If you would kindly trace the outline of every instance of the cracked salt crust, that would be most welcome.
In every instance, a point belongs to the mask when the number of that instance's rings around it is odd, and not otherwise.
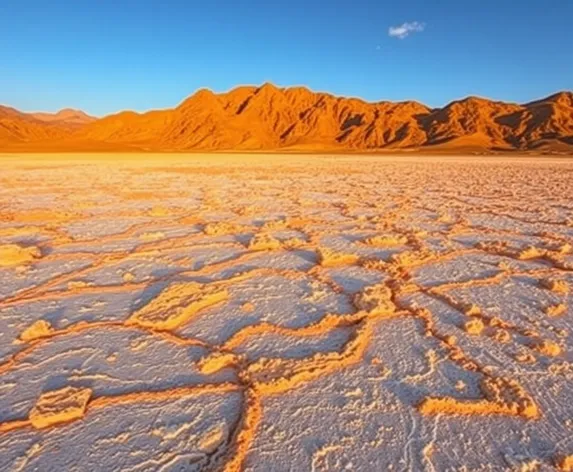
[[[571,246],[573,210],[566,180],[572,164],[563,160],[441,158],[303,157],[226,156],[188,157],[178,163],[162,157],[157,162],[50,166],[23,170],[13,161],[0,178],[0,198],[10,198],[10,212],[0,226],[0,247],[10,246],[11,262],[0,270],[0,469],[116,469],[118,459],[126,470],[188,467],[223,470],[393,469],[424,470],[570,467],[572,398]],[[88,183],[92,191],[89,199],[77,197]]]

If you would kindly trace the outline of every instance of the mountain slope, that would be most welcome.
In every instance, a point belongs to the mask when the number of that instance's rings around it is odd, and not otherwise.
[[[199,91],[174,108],[143,113],[123,112],[92,121],[81,115],[72,127],[60,119],[38,120],[36,115],[21,114],[15,110],[0,112],[0,120],[12,120],[11,138],[25,141],[51,141],[50,149],[87,148],[97,142],[109,149],[133,149],[163,151],[214,150],[358,150],[372,151],[386,149],[504,150],[535,150],[569,152],[573,150],[573,93],[562,92],[543,99],[521,105],[471,97],[453,102],[440,109],[431,109],[417,102],[384,102],[370,103],[354,98],[337,97],[324,93],[315,93],[303,87],[280,88],[268,83],[259,87],[247,86],[239,87],[227,93],[217,94],[205,89]],[[0,145],[3,138],[0,128]]]
[[[14,143],[21,143],[34,142],[48,140],[60,140],[65,138],[69,135],[69,131],[57,125],[39,120],[28,114],[20,112],[10,107],[0,106],[0,146],[4,146]]]

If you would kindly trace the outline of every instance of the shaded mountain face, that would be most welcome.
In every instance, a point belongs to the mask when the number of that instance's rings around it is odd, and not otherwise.
[[[0,107],[0,142],[50,142],[50,149],[87,148],[95,143],[105,145],[106,150],[130,148],[144,150],[169,151],[204,150],[331,150],[428,149],[515,150],[544,149],[573,150],[573,92],[562,92],[537,101],[521,105],[471,97],[451,103],[440,109],[431,109],[417,102],[384,102],[370,103],[354,98],[346,98],[313,92],[303,87],[278,88],[270,83],[259,87],[239,87],[227,93],[216,94],[208,90],[200,90],[175,108],[144,113],[126,112],[95,119],[75,110],[63,110],[56,114],[25,114],[6,107]]]

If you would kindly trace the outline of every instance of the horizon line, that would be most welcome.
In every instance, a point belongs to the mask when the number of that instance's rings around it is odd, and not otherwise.
[[[203,90],[209,91],[216,95],[223,95],[244,87],[259,89],[266,85],[269,85],[281,90],[297,88],[303,88],[313,93],[329,95],[336,98],[357,99],[369,104],[386,103],[396,103],[415,102],[427,106],[432,109],[442,109],[453,103],[458,102],[472,98],[482,99],[494,102],[500,102],[511,104],[523,105],[544,99],[562,93],[573,93],[573,89],[569,90],[565,89],[555,91],[543,96],[533,98],[524,102],[508,101],[501,99],[488,97],[483,95],[475,94],[464,95],[463,97],[453,99],[440,106],[431,106],[418,99],[413,98],[397,100],[382,99],[376,100],[369,100],[357,95],[347,94],[339,94],[332,92],[320,90],[315,90],[304,84],[281,85],[268,81],[266,81],[261,84],[239,84],[223,91],[217,91],[207,86],[202,86],[197,88],[193,91],[182,98],[174,105],[164,107],[140,109],[130,108],[121,109],[104,114],[93,114],[85,109],[71,105],[62,107],[57,109],[29,110],[18,108],[13,105],[0,102],[0,106],[12,108],[20,112],[28,114],[44,113],[55,114],[64,110],[72,110],[82,112],[94,118],[99,119],[127,112],[133,112],[139,114],[144,114],[148,112],[170,110],[176,108],[185,101]]]

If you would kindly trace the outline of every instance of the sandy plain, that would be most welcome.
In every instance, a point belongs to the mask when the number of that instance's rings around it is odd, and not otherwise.
[[[240,155],[5,155],[1,155],[0,186],[0,470],[210,470],[283,471],[298,470],[573,470],[573,159],[551,157]]]

